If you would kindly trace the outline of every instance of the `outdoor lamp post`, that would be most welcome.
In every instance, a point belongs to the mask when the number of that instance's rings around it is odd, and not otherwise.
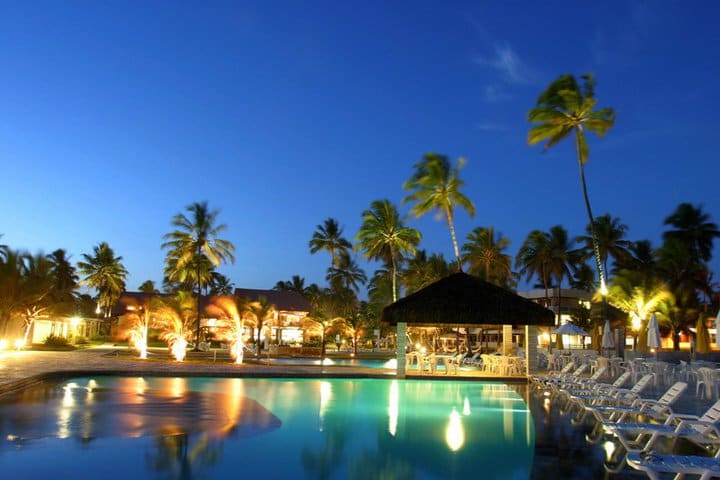
[[[72,329],[73,341],[74,342],[77,336],[77,329],[78,327],[80,322],[80,318],[76,316],[72,316],[70,320]]]

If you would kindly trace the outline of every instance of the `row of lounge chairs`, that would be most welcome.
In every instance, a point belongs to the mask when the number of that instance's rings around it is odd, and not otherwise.
[[[570,415],[574,424],[584,425],[591,420],[594,425],[587,437],[589,442],[613,441],[614,448],[609,449],[605,466],[608,471],[617,473],[627,466],[646,473],[650,479],[661,479],[663,474],[675,474],[677,479],[690,475],[698,476],[702,479],[720,478],[720,399],[712,405],[700,416],[683,414],[674,410],[674,405],[688,388],[688,383],[684,381],[675,382],[657,399],[643,397],[643,392],[653,381],[653,374],[642,375],[630,388],[623,387],[631,380],[631,372],[625,372],[612,383],[603,383],[599,380],[608,372],[597,371],[590,377],[584,376],[585,370],[570,363],[561,371],[531,378],[531,384],[545,392],[565,415]],[[698,455],[677,455],[678,441],[697,449]]]

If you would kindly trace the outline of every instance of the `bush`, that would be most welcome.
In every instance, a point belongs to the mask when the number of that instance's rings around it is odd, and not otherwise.
[[[94,342],[110,342],[112,338],[108,335],[100,335],[99,334],[91,336],[90,340]]]
[[[77,345],[82,345],[89,344],[89,341],[86,337],[82,336],[76,336],[74,339],[74,343]]]
[[[69,342],[67,338],[63,336],[55,335],[52,334],[45,338],[44,343],[45,346],[56,347],[61,347],[68,346]]]

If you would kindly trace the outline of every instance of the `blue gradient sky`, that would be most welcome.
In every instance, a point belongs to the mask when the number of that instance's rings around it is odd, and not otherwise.
[[[350,239],[358,230],[361,212],[375,199],[387,198],[399,203],[413,164],[428,150],[467,158],[465,192],[477,205],[475,219],[459,211],[456,224],[461,240],[475,227],[491,225],[511,239],[513,256],[530,230],[563,223],[573,235],[582,234],[586,220],[572,144],[564,144],[548,153],[527,145],[527,112],[545,85],[562,73],[595,72],[599,105],[615,107],[618,121],[605,139],[590,138],[591,154],[586,174],[594,213],[618,216],[630,227],[629,238],[660,242],[664,219],[682,201],[700,204],[720,223],[717,149],[720,64],[720,30],[716,28],[720,3],[667,1],[553,2],[98,2],[10,1],[0,1],[0,163],[2,170],[0,225],[3,243],[33,251],[66,248],[75,261],[100,241],[108,241],[130,270],[129,289],[148,279],[161,282],[164,254],[159,246],[173,216],[191,202],[207,200],[229,227],[225,237],[236,245],[236,264],[220,268],[238,287],[269,288],[296,273],[322,285],[330,257],[324,254],[310,255],[307,244],[317,224],[330,216],[339,219]],[[452,256],[450,237],[445,224],[430,217],[408,222],[424,234],[422,248]]]

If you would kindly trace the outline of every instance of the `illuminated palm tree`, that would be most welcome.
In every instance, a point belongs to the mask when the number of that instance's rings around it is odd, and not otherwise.
[[[464,159],[459,159],[457,166],[452,169],[448,157],[435,153],[429,153],[424,155],[423,159],[412,167],[415,169],[413,176],[405,183],[403,188],[413,192],[403,199],[403,203],[414,202],[411,212],[417,218],[435,210],[439,216],[444,216],[449,227],[458,269],[462,269],[462,265],[454,225],[454,213],[457,206],[466,210],[472,218],[475,213],[475,205],[460,191],[464,183],[459,177],[459,173],[465,163]]]
[[[603,136],[614,125],[615,115],[611,108],[595,109],[597,101],[594,93],[595,83],[593,75],[587,74],[580,76],[583,84],[581,88],[574,76],[568,74],[561,76],[552,82],[544,92],[538,97],[535,108],[531,109],[527,118],[534,126],[530,129],[527,142],[531,145],[546,141],[544,149],[548,149],[569,136],[574,135],[575,147],[579,168],[584,201],[588,216],[595,260],[599,275],[602,293],[606,291],[606,282],[601,260],[597,236],[594,228],[595,224],[587,191],[584,169],[590,155],[585,130]]]
[[[161,301],[148,295],[138,298],[130,298],[124,301],[126,307],[126,311],[120,318],[118,326],[122,336],[126,336],[138,352],[140,359],[147,359],[148,333],[153,321],[153,314],[155,309],[165,307]]]
[[[345,321],[340,313],[346,306],[344,301],[334,292],[323,290],[320,294],[313,298],[311,302],[313,309],[311,313],[302,319],[302,324],[304,329],[309,332],[319,334],[321,338],[321,359],[325,359],[326,347],[326,339],[332,329],[338,328],[344,326]]]
[[[337,267],[342,253],[348,253],[352,248],[352,244],[342,236],[344,230],[339,225],[336,219],[327,218],[322,225],[318,225],[309,243],[310,251],[312,255],[322,250],[330,253],[331,257],[331,267]]]
[[[224,224],[216,225],[219,210],[209,210],[207,202],[197,203],[186,206],[189,217],[181,212],[172,218],[171,224],[178,228],[164,236],[165,241],[161,247],[169,249],[166,260],[166,273],[170,280],[183,282],[189,280],[194,282],[197,289],[196,306],[195,349],[198,350],[200,339],[200,309],[199,304],[203,286],[209,282],[211,268],[207,268],[209,264],[216,267],[228,261],[234,264],[234,245],[229,241],[217,237],[228,227]]]
[[[95,289],[98,294],[98,308],[105,318],[109,318],[113,306],[125,289],[125,282],[128,275],[128,271],[121,262],[123,258],[115,255],[114,251],[106,242],[102,242],[93,248],[93,255],[82,254],[83,261],[78,261],[78,272],[85,277],[79,282]]]
[[[510,245],[510,240],[498,233],[497,238],[493,226],[487,228],[477,227],[467,236],[467,242],[462,246],[463,256],[463,262],[469,264],[469,273],[496,285],[505,287],[510,284],[512,275],[511,267],[512,257],[502,252]]]
[[[362,213],[363,222],[356,237],[357,243],[356,248],[362,250],[365,258],[384,261],[391,266],[392,286],[392,296],[393,302],[397,300],[397,276],[398,264],[404,254],[409,253],[416,254],[416,246],[420,243],[421,235],[419,231],[413,228],[405,227],[397,209],[389,200],[379,200],[371,203],[370,209],[366,210]]]
[[[163,299],[158,305],[156,311],[158,324],[162,332],[159,339],[167,342],[173,355],[178,361],[182,361],[185,357],[188,340],[192,337],[192,326],[193,318],[197,316],[195,310],[196,304],[189,293],[180,291],[173,297]]]
[[[230,353],[236,364],[243,363],[245,343],[245,324],[251,314],[249,313],[250,303],[247,299],[230,296],[220,296],[214,298],[206,308],[207,312],[218,319],[221,324],[219,325],[222,338],[226,339],[230,344]]]
[[[271,304],[265,296],[260,296],[257,301],[249,302],[247,306],[247,311],[254,320],[257,331],[256,352],[256,357],[260,356],[262,348],[261,335],[264,327],[267,327],[267,322],[275,318],[275,305]]]
[[[639,334],[639,340],[638,347],[644,352],[647,346],[646,337],[647,322],[652,314],[660,310],[662,304],[673,298],[666,285],[656,280],[646,283],[643,278],[635,272],[623,270],[620,274],[614,277],[612,284],[609,288],[607,298],[610,304],[629,314],[635,323],[633,327]]]

